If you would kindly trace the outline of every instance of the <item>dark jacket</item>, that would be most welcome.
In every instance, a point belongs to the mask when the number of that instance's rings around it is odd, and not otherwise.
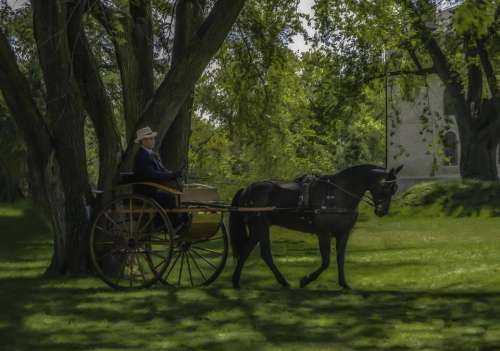
[[[167,170],[163,165],[159,159],[158,160],[144,148],[140,147],[134,159],[134,169],[133,167],[135,181],[139,182],[143,181],[158,182],[163,183],[167,181],[175,180],[178,173]],[[134,185],[134,192],[140,193],[148,196],[152,196],[157,192],[154,188],[142,185]]]

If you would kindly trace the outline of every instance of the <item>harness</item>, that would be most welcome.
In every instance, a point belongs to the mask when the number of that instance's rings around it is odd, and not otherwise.
[[[310,186],[311,184],[319,179],[319,177],[315,175],[305,175],[298,180],[297,183],[299,186],[299,196],[298,207],[303,209],[306,208],[310,208]]]
[[[322,179],[318,176],[314,175],[306,175],[296,180],[296,182],[299,186],[299,198],[298,207],[302,209],[310,209],[310,187],[313,182],[327,184],[326,201],[332,200],[336,199],[334,195],[330,195],[329,191],[329,187],[332,186],[338,189],[344,193],[357,200],[365,202],[372,207],[376,207],[376,203],[364,195],[361,197],[347,190],[333,182],[328,179],[326,180]],[[315,209],[315,213],[322,210],[325,212],[330,208],[321,209]],[[349,210],[343,209],[347,212],[353,212]],[[338,210],[342,210],[340,207]]]

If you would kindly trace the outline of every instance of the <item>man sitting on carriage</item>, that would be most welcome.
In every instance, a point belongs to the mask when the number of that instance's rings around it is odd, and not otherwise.
[[[136,181],[147,182],[154,182],[163,183],[175,180],[181,176],[181,172],[170,171],[163,165],[159,155],[153,150],[157,133],[152,131],[150,127],[145,127],[138,130],[137,129],[135,143],[140,143],[141,145],[134,159],[134,176]],[[172,208],[176,206],[176,200],[174,195],[166,192],[159,191],[155,188],[147,185],[137,184],[134,187],[134,192],[153,198],[156,201],[164,208]]]

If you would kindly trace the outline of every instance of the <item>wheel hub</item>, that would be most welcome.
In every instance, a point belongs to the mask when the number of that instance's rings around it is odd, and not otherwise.
[[[191,247],[191,243],[186,241],[185,241],[181,243],[179,247],[181,251],[185,252],[189,251]]]
[[[137,243],[135,239],[129,239],[128,242],[128,248],[133,249],[135,249],[137,245]]]

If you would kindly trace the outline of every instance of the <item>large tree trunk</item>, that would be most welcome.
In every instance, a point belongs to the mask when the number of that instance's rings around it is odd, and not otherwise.
[[[54,232],[54,252],[52,261],[47,271],[48,274],[78,274],[88,272],[87,207],[92,201],[86,163],[84,132],[84,110],[80,98],[78,87],[73,77],[71,59],[67,34],[67,6],[62,2],[56,1],[32,0],[35,38],[37,43],[39,57],[47,90],[47,112],[51,125],[53,141],[56,146],[49,157],[49,162],[43,165],[44,183],[46,190],[47,202],[50,207]]]
[[[5,163],[1,158],[0,160],[0,202],[14,202],[19,194],[18,185],[17,181],[12,175],[9,169]]]
[[[479,141],[476,135],[460,139],[461,148],[460,171],[462,178],[470,178],[488,181],[494,181],[498,180],[498,175],[496,163],[496,145],[488,141]]]
[[[160,153],[167,168],[171,170],[182,170],[187,173],[188,160],[189,140],[191,133],[191,123],[194,94],[194,89],[191,89],[189,95],[166,134],[161,144]],[[172,61],[172,66],[176,65],[185,52],[190,39],[194,34],[202,21],[202,13],[204,6],[205,0],[182,0],[177,4],[176,15],[176,19],[175,34]]]
[[[461,149],[460,171],[463,178],[473,178],[485,180],[497,180],[496,159],[496,147],[500,133],[500,94],[496,77],[485,43],[487,39],[471,31],[464,32],[463,43],[464,57],[467,64],[467,84],[464,84],[463,77],[453,66],[449,61],[438,42],[426,25],[426,19],[425,9],[435,9],[429,0],[411,1],[407,0],[403,2],[412,14],[412,25],[417,32],[424,47],[432,59],[434,69],[450,93],[457,112],[455,118],[459,130]],[[484,72],[490,93],[490,97],[483,99],[484,88],[483,77]],[[497,10],[497,19],[500,14],[500,6]],[[495,22],[490,29],[496,30]]]
[[[74,73],[85,108],[94,126],[98,142],[99,166],[98,189],[103,192],[96,202],[93,207],[97,209],[105,202],[110,200],[111,191],[115,183],[115,173],[122,151],[119,131],[115,123],[114,113],[111,100],[100,75],[97,61],[91,50],[82,22],[82,18],[86,9],[85,2],[80,2],[69,8],[69,13],[73,14],[68,20],[68,37],[72,56]]]
[[[161,141],[184,102],[192,93],[193,87],[210,60],[222,43],[243,6],[245,0],[219,0],[203,24],[191,39],[178,63],[173,66],[153,96],[151,0],[130,1],[130,18],[124,19],[125,27],[124,35],[119,37],[120,27],[110,25],[108,14],[116,10],[98,1],[32,0],[34,34],[46,89],[46,107],[38,109],[27,80],[19,68],[12,47],[0,27],[0,89],[28,148],[30,170],[39,201],[44,206],[52,221],[54,237],[54,254],[47,274],[72,275],[88,272],[88,210],[94,201],[90,188],[86,165],[84,130],[85,108],[93,121],[100,144],[100,184],[107,188],[113,186],[116,169],[129,168],[135,149],[133,132],[146,124],[159,131]],[[113,38],[122,76],[128,146],[117,167],[115,158],[120,149],[110,103],[81,25],[81,17],[88,6],[101,4],[105,15],[100,19],[110,32],[115,31]],[[110,167],[105,175],[105,165]]]

